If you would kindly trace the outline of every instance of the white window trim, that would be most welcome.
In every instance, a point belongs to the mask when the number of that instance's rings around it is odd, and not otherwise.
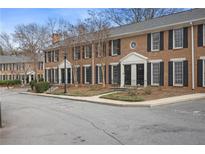
[[[182,84],[175,84],[175,62],[182,62],[182,73],[184,68],[183,67],[183,61],[181,60],[182,61],[176,60],[178,61],[173,61],[173,86],[180,87],[184,86],[183,85],[183,78],[184,74],[183,73],[182,80]]]
[[[115,53],[117,54],[113,54],[113,41],[114,41],[116,40],[112,40],[111,47],[112,50],[111,55],[113,56],[117,56],[119,54]]]
[[[170,59],[170,61],[176,62],[185,61],[187,59],[185,58],[172,58],[174,59]]]
[[[131,41],[130,44],[130,48],[133,49],[135,49],[137,46],[137,43],[135,41]],[[134,48],[132,47],[132,43],[135,43],[136,45]]]
[[[205,46],[205,24],[203,24],[203,46]]]
[[[204,72],[205,74],[204,70],[205,64],[205,59],[203,59],[203,66],[202,64],[203,68],[203,72],[202,70],[203,76],[202,75],[203,79],[202,83],[203,81],[203,87],[205,87],[205,81],[204,83],[205,79],[205,75]]]
[[[149,60],[150,63],[159,63],[163,61],[162,59],[158,59],[154,60]]]
[[[173,49],[182,49],[183,47],[183,38],[184,40],[183,35],[183,28],[176,28],[178,29],[173,29]],[[175,32],[174,31],[179,29],[182,29],[182,47],[175,47]]]
[[[151,33],[151,51],[154,52],[160,51],[160,40],[159,43],[159,49],[155,49],[154,51],[153,46],[153,34],[158,33],[159,33],[160,36],[160,32],[154,32],[156,33]]]
[[[154,83],[153,82],[153,64],[159,64],[160,66],[160,62],[152,62],[151,65],[151,85],[154,86],[159,86],[160,84],[160,80],[158,84]]]
[[[85,45],[84,50],[84,58],[87,59],[90,57],[88,56],[87,58],[86,54],[87,50],[86,49],[88,45]],[[91,48],[91,54],[92,52],[92,46]]]
[[[86,77],[87,70],[86,69],[91,66],[89,65],[84,65],[85,69],[84,67],[85,71],[84,69],[84,83],[87,84],[91,84],[85,80],[87,80],[87,75]]]

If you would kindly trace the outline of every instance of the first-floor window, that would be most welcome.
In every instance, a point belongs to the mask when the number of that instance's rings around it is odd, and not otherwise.
[[[91,75],[91,67],[90,66],[86,66],[85,69],[85,84],[89,84],[90,83]]]
[[[117,84],[118,82],[118,74],[119,76],[118,71],[118,65],[112,65],[112,84]]]
[[[174,79],[173,82],[174,80],[174,85],[183,85],[183,61],[176,61],[178,62],[173,62],[174,66],[174,72],[173,76],[174,74],[173,79]]]
[[[102,66],[98,66],[98,83],[102,83]]]
[[[152,73],[152,79],[151,82],[152,80],[152,85],[159,85],[160,79],[160,63],[152,63],[152,71],[151,69]]]

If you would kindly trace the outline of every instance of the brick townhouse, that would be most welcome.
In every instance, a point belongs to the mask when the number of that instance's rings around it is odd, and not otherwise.
[[[130,24],[110,29],[109,42],[104,46],[105,72],[105,80],[106,84],[119,84],[120,87],[141,85],[144,86],[162,86],[163,88],[174,87],[185,87],[189,89],[194,89],[204,91],[205,83],[205,9],[195,9],[186,11],[153,19],[139,23]],[[58,34],[54,35],[53,45],[52,45],[44,51],[45,55],[45,79],[50,82],[57,84],[61,84],[65,82],[69,84],[73,84],[73,75],[72,66],[77,67],[77,80],[79,84],[102,84],[102,68],[99,57],[95,44],[86,44],[82,46],[75,45],[75,51],[73,47],[64,49],[62,41],[58,41]],[[66,65],[66,70],[64,70],[64,51],[66,51],[67,58]],[[66,72],[66,78],[64,77]]]
[[[34,64],[31,58],[30,57],[22,56],[0,56],[0,80],[13,80],[17,79],[22,80],[22,83],[29,83],[32,79],[33,81],[35,73],[34,68]],[[43,57],[39,57],[38,60],[37,67],[36,65],[37,71],[37,77],[38,79],[43,78],[43,64]]]

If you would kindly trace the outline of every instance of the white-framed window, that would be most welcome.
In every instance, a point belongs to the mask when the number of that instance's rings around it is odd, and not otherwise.
[[[183,61],[173,61],[173,85],[176,86],[183,86]]]
[[[84,77],[85,83],[86,84],[90,84],[91,72],[90,73],[91,69],[91,66],[90,65],[86,65],[85,67],[84,65],[84,75],[85,79]]]
[[[92,49],[92,45],[87,45],[84,47],[84,51],[85,55],[84,53],[84,58],[90,58],[91,57]]]
[[[159,86],[160,82],[160,62],[154,62],[152,63],[151,64],[151,85],[158,86]]]
[[[112,56],[115,56],[119,54],[120,50],[120,39],[116,39],[118,40],[112,40]]]
[[[174,29],[173,32],[173,48],[176,49],[183,48],[183,28],[178,28],[180,29]]]
[[[157,33],[152,33],[151,36],[151,51],[159,51],[160,49],[160,32],[155,32]]]
[[[75,47],[73,48],[74,56],[74,60],[76,60],[80,59],[80,46]]]

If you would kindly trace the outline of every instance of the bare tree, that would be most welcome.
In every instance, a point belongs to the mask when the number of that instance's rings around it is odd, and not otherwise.
[[[90,40],[97,45],[96,50],[98,55],[95,55],[99,60],[101,65],[101,69],[98,71],[101,71],[102,77],[102,86],[105,87],[105,67],[107,62],[106,53],[108,41],[108,39],[110,31],[110,25],[108,21],[106,16],[104,16],[100,13],[95,11],[89,11],[89,16],[86,20],[86,22],[89,33],[88,37],[90,37],[90,38],[86,40]],[[94,50],[93,52],[93,56],[94,56]]]
[[[106,15],[108,20],[109,20],[111,24],[115,25],[119,25],[120,26],[125,24],[136,23],[140,22],[154,18],[162,16],[167,15],[185,10],[186,9],[168,8],[112,8],[108,9],[105,9],[101,11],[101,13]]]
[[[16,50],[17,51],[15,47],[14,46],[14,42],[12,42],[12,37],[8,34],[3,32],[3,33],[0,34],[0,43],[1,49],[2,51],[0,52],[7,54],[16,54]]]
[[[20,50],[25,52],[27,57],[28,56],[32,58],[30,59],[33,59],[34,70],[35,74],[35,78],[36,80],[37,71],[38,55],[48,44],[48,35],[47,28],[43,26],[38,25],[34,23],[33,24],[23,25],[19,25],[16,27],[15,28],[15,32],[13,35],[15,41],[18,45],[18,47]]]

